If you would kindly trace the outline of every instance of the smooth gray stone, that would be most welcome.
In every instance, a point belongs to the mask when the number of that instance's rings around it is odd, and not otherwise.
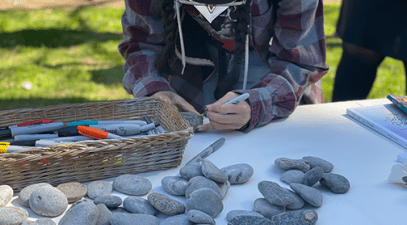
[[[113,185],[114,189],[117,191],[125,194],[138,196],[145,195],[151,191],[152,187],[152,183],[146,178],[136,175],[129,174],[125,174],[118,177],[114,180]]]
[[[302,183],[302,181],[304,177],[305,173],[299,170],[287,170],[289,171],[285,171],[280,178],[280,180],[288,184],[293,183]]]
[[[28,208],[30,207],[29,204],[29,200],[32,193],[34,191],[40,187],[44,186],[48,186],[52,187],[53,186],[47,183],[39,183],[37,184],[30,185],[24,188],[19,192],[18,196],[18,200],[21,205]]]
[[[187,211],[195,209],[203,212],[209,215],[214,218],[222,212],[223,208],[223,204],[220,195],[213,190],[209,188],[201,188],[191,193],[189,197],[186,201],[186,207]]]
[[[183,168],[180,169],[180,174],[182,178],[188,181],[194,177],[199,176],[204,176],[202,172],[202,165],[198,163],[194,163],[196,164],[191,164],[183,167]]]
[[[129,212],[137,214],[145,214],[156,215],[157,211],[146,199],[139,197],[133,196],[131,196],[124,199],[123,204],[124,208]]]
[[[29,200],[29,204],[31,209],[37,214],[43,216],[56,217],[64,213],[68,206],[68,201],[66,195],[58,189],[53,187],[47,186],[43,186],[32,192]]]
[[[316,207],[318,207],[322,206],[323,201],[323,197],[322,193],[318,190],[312,187],[307,186],[302,184],[295,183],[291,183],[293,184],[290,184],[291,189],[295,191],[294,192],[300,195],[303,200]]]
[[[12,188],[8,185],[0,185],[0,207],[3,207],[7,205],[11,200],[14,194],[14,192]]]
[[[87,186],[78,182],[68,182],[70,183],[66,183],[58,185],[57,188],[61,191],[67,196],[68,202],[69,203],[73,203],[83,198],[87,193]]]
[[[147,214],[139,214],[119,213],[115,213],[111,215],[110,220],[111,225],[159,225],[160,223],[159,219],[157,217]]]
[[[226,183],[220,184],[218,185],[220,189],[221,193],[220,192],[221,198],[221,199],[225,199],[223,198],[225,197],[227,193],[230,188],[231,185],[230,185],[229,181],[224,182]]]
[[[185,207],[182,203],[163,194],[159,193],[150,193],[147,198],[148,202],[159,211],[168,215],[174,215],[181,214],[185,212]]]
[[[330,190],[334,193],[340,194],[345,193],[350,189],[350,184],[348,180],[343,176],[338,174],[332,173],[325,173],[322,175],[322,179],[320,180],[320,184],[324,187]]]
[[[282,213],[272,217],[272,221],[273,221],[275,225],[315,225],[318,219],[318,215],[316,211],[314,210],[301,210],[299,211],[291,211]]]
[[[202,172],[204,175],[206,177],[216,182],[221,183],[228,181],[228,178],[226,174],[221,171],[218,167],[208,160],[207,159],[203,159],[202,162]]]
[[[228,212],[226,216],[226,220],[229,221],[231,221],[234,217],[239,216],[245,215],[248,216],[255,216],[263,218],[265,217],[261,214],[253,211],[245,210],[233,210],[229,212]]]
[[[278,206],[270,204],[265,198],[259,198],[255,200],[253,207],[253,211],[258,213],[265,217],[266,218],[271,219],[272,217],[272,216],[285,212],[285,208],[281,206]]]
[[[268,181],[262,181],[258,184],[258,188],[261,193],[269,203],[275,205],[284,207],[293,203],[294,203],[295,200],[289,192],[284,188],[280,187],[277,183]]]
[[[300,170],[304,172],[308,171],[310,169],[310,165],[303,160],[301,159],[293,159],[283,158],[279,158],[274,161],[275,165],[284,170],[294,170],[292,169]]]
[[[212,225],[216,224],[216,223],[213,218],[209,215],[201,211],[197,210],[189,210],[187,214],[188,219],[193,222],[199,224],[208,224]]]
[[[99,215],[99,208],[90,200],[86,199],[82,199],[74,203],[64,215],[61,219],[58,225],[79,225],[77,224],[86,225],[96,225],[98,221]]]
[[[263,217],[263,218],[257,216],[243,215],[242,215],[234,217],[231,221],[229,221],[228,225],[274,225],[272,221],[268,219]]]
[[[94,181],[89,184],[87,188],[87,194],[89,198],[94,199],[100,196],[106,195],[110,195],[111,194],[113,190],[113,186],[111,182],[105,181]]]
[[[286,208],[294,210],[302,208],[305,204],[304,200],[297,194],[294,192],[288,189],[287,189],[290,194],[294,197],[295,201],[293,204],[289,205],[286,206]]]
[[[166,176],[161,180],[161,184],[164,190],[168,193],[174,195],[185,195],[185,192],[189,182],[181,177],[173,176]]]
[[[302,182],[302,184],[309,186],[313,186],[315,184],[321,179],[324,172],[324,170],[320,167],[315,167],[305,173]]]
[[[324,173],[328,173],[332,171],[334,167],[335,166],[331,163],[323,159],[317,157],[311,156],[307,156],[302,158],[305,161],[309,164],[311,168],[320,167],[324,170]]]
[[[239,164],[237,164],[225,167],[221,169],[223,173],[227,175],[228,176],[228,180],[232,185],[235,184],[242,184],[248,181],[252,176],[254,172],[254,170],[250,165],[243,163]]]
[[[56,224],[53,220],[45,218],[41,218],[35,221],[28,221],[28,220],[22,223],[21,225],[56,225]]]
[[[112,195],[103,195],[105,196],[100,196],[93,200],[95,205],[102,204],[106,205],[109,208],[115,208],[119,207],[122,203],[122,199],[120,197]]]
[[[221,196],[221,192],[222,194],[220,187],[213,181],[205,177],[201,176],[197,176],[189,180],[188,186],[185,193],[185,197],[188,198],[189,198],[190,194],[196,190],[202,188],[209,188],[213,190]]]
[[[160,222],[160,225],[193,225],[193,223],[189,220],[187,215],[185,214],[179,214],[181,215],[170,216],[166,218]]]
[[[98,209],[99,215],[96,225],[110,225],[110,223],[109,219],[112,214],[112,212],[108,209],[106,205],[102,204],[98,204],[96,205]]]
[[[0,224],[3,225],[19,225],[25,221],[26,221],[29,215],[28,213],[25,209],[18,207],[1,207],[0,210]]]
[[[118,208],[108,209],[113,213],[132,213],[128,211],[123,207],[116,207]]]

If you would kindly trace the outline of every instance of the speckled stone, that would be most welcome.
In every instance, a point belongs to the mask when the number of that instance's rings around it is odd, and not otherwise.
[[[87,186],[78,182],[68,182],[70,183],[66,183],[58,185],[57,188],[61,191],[67,196],[68,202],[69,203],[73,203],[83,198],[87,193]]]
[[[194,130],[198,127],[198,126],[203,124],[203,118],[199,115],[195,113],[191,112],[181,112],[179,113],[183,116],[190,126],[192,126]]]
[[[291,211],[279,214],[280,215],[273,216],[272,221],[273,221],[275,225],[313,225],[317,223],[318,217],[317,212],[314,210],[301,210],[299,211]]]
[[[243,163],[239,164],[237,164],[228,166],[221,169],[225,175],[226,174],[228,176],[228,180],[232,185],[235,184],[242,184],[247,182],[252,176],[254,172],[254,170],[250,165]]]
[[[28,220],[22,223],[21,225],[56,225],[56,223],[51,219],[45,218],[41,218],[35,221],[28,221]]]
[[[29,200],[29,204],[31,209],[37,214],[43,216],[56,217],[64,213],[68,206],[68,202],[67,198],[63,192],[56,188],[48,186],[43,186],[32,192]]]
[[[95,205],[99,204],[103,204],[107,206],[109,208],[116,208],[122,204],[122,199],[120,197],[113,195],[103,195],[105,196],[100,196],[93,200]]]
[[[263,217],[263,218],[255,216],[245,215],[240,215],[242,216],[238,216],[234,217],[231,221],[229,221],[228,225],[274,225],[272,221],[268,219]]]
[[[293,184],[290,184],[291,189],[295,191],[294,192],[300,195],[303,200],[316,207],[321,207],[323,202],[323,196],[321,192],[315,188],[300,184],[296,183],[291,183]]]
[[[96,225],[98,220],[99,214],[99,210],[97,206],[90,200],[86,199],[82,199],[74,203],[64,215],[61,219],[58,225],[79,225],[77,224],[86,225]]]
[[[198,163],[194,163],[196,164],[192,164],[185,166],[184,167],[179,170],[181,171],[179,171],[182,178],[188,181],[194,177],[199,176],[204,176],[202,172],[202,165]]]
[[[262,218],[264,218],[264,216],[256,212],[247,210],[233,210],[229,212],[228,212],[226,216],[226,220],[229,221],[231,221],[234,217],[239,216],[245,215],[248,216],[256,216]]]
[[[279,158],[274,161],[275,165],[284,170],[294,170],[292,169],[300,170],[304,172],[308,171],[310,169],[310,165],[303,160],[301,159],[293,159],[283,158]]]
[[[313,186],[315,184],[321,179],[324,172],[324,170],[320,167],[315,167],[305,173],[302,182],[302,184],[309,186]]]
[[[166,218],[160,222],[160,225],[193,225],[193,223],[189,220],[187,215],[185,214],[179,214],[181,215],[170,216]]]
[[[293,204],[289,205],[286,206],[286,208],[294,210],[301,209],[305,204],[304,200],[297,194],[294,192],[288,189],[287,189],[290,194],[294,197],[295,201]]]
[[[213,190],[221,196],[221,190],[219,186],[213,181],[205,177],[201,176],[197,176],[189,180],[188,186],[185,193],[185,197],[188,198],[189,198],[190,194],[196,190],[202,188],[209,188]]]
[[[223,183],[227,181],[228,179],[227,175],[221,171],[218,167],[208,160],[207,159],[203,159],[202,162],[202,172],[204,175],[206,177],[214,181],[219,183]]]
[[[149,203],[153,206],[159,211],[168,215],[174,215],[181,214],[185,212],[185,206],[180,202],[167,196],[160,193],[152,193],[148,195],[147,199]]]
[[[11,200],[14,194],[14,192],[12,188],[8,185],[0,185],[0,207],[3,207],[7,205]]]
[[[125,194],[138,196],[145,195],[151,191],[152,187],[152,183],[146,178],[136,175],[129,174],[125,174],[118,177],[114,180],[113,186],[116,191],[120,192]]]
[[[223,204],[220,195],[211,189],[209,188],[201,188],[191,193],[189,197],[187,198],[186,203],[186,207],[187,211],[195,209],[203,212],[209,215],[214,218],[215,217],[222,212],[223,208]]]
[[[154,208],[146,199],[139,197],[135,196],[131,196],[124,199],[123,204],[124,208],[129,212],[139,214],[146,214],[155,215],[157,212],[156,208]]]
[[[229,181],[224,182],[226,183],[218,184],[221,192],[220,195],[221,195],[221,199],[225,199],[224,198],[229,190],[231,185],[230,185]]]
[[[216,223],[212,217],[205,213],[201,211],[197,210],[189,210],[187,214],[188,219],[193,222],[197,224],[207,224],[212,225],[216,224]]]
[[[28,216],[28,212],[24,209],[19,207],[1,207],[0,210],[0,224],[3,225],[19,225],[23,222],[27,220]]]
[[[110,223],[109,219],[112,214],[112,212],[108,209],[106,205],[102,204],[101,204],[96,205],[99,212],[99,216],[96,225],[110,225]]]
[[[330,190],[334,193],[341,194],[346,193],[350,188],[350,184],[348,180],[343,176],[338,174],[332,173],[324,173],[320,182],[322,186]]]
[[[44,186],[48,186],[51,187],[53,186],[47,183],[39,183],[37,184],[30,185],[24,188],[19,192],[18,196],[18,200],[21,205],[28,208],[30,207],[29,204],[29,200],[32,193],[34,191],[40,187]]]
[[[164,190],[168,193],[174,195],[185,195],[185,192],[188,185],[188,181],[180,177],[174,176],[166,176],[161,180],[161,184]]]
[[[115,213],[111,215],[110,220],[111,225],[160,225],[160,221],[157,217],[147,214],[139,214],[119,213]]]
[[[282,206],[284,207],[293,203],[294,203],[295,200],[289,192],[284,188],[280,187],[277,183],[268,181],[262,181],[258,183],[258,188],[260,192],[265,198],[269,203],[278,206]]]
[[[288,184],[293,183],[302,183],[302,181],[304,177],[305,173],[299,170],[287,170],[289,171],[285,171],[280,178],[280,180]]]
[[[265,217],[266,218],[271,219],[272,217],[272,216],[285,212],[285,208],[280,206],[273,205],[267,202],[268,201],[264,198],[259,198],[257,199],[256,199],[253,205],[253,211],[258,213]]]
[[[89,184],[87,188],[87,194],[89,198],[94,199],[100,196],[106,195],[110,195],[111,194],[113,189],[112,182],[104,181],[94,181]]]
[[[335,166],[331,163],[323,159],[317,157],[311,156],[307,156],[302,158],[305,161],[309,164],[311,168],[320,167],[324,170],[324,173],[328,173],[332,171],[334,167]]]

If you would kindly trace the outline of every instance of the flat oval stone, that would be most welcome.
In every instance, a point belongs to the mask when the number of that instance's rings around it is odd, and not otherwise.
[[[287,189],[290,194],[294,197],[295,201],[293,204],[289,205],[286,206],[286,208],[294,210],[299,209],[303,207],[305,203],[304,201],[299,195],[292,191],[288,189]]]
[[[8,185],[0,185],[0,207],[3,207],[7,205],[11,200],[14,194],[14,192],[12,188]]]
[[[150,192],[152,188],[152,183],[146,178],[136,175],[126,174],[120,176],[115,179],[113,185],[114,189],[120,192],[125,194],[139,196],[144,195]]]
[[[262,181],[258,184],[258,188],[261,193],[269,203],[275,205],[284,207],[293,203],[294,203],[295,200],[289,192],[285,189],[279,186],[277,183],[268,181]]]
[[[305,173],[302,182],[302,184],[309,186],[313,186],[315,184],[321,179],[324,172],[324,170],[320,167],[315,167]]]
[[[128,211],[123,207],[119,207],[115,208],[109,209],[112,213],[132,213]]]
[[[106,195],[110,195],[112,193],[113,189],[112,183],[107,181],[94,181],[89,184],[87,188],[87,194],[89,198],[94,199],[100,196]]]
[[[66,183],[58,185],[57,188],[58,189],[64,193],[67,197],[68,201],[68,203],[73,203],[83,198],[87,193],[87,186],[78,182],[68,182],[70,183]]]
[[[315,225],[318,219],[318,216],[315,210],[303,210],[301,211],[292,211],[286,212],[273,216],[272,221],[273,221],[275,225]]]
[[[253,207],[253,211],[258,213],[264,217],[270,219],[272,218],[272,216],[285,212],[285,208],[281,206],[278,206],[270,204],[265,198],[259,198],[255,200]]]
[[[325,173],[322,175],[322,179],[320,180],[320,184],[324,187],[330,190],[334,193],[340,194],[345,193],[350,189],[350,184],[348,180],[343,176],[338,174],[332,173]]]
[[[104,196],[100,196],[93,200],[95,205],[99,204],[103,204],[107,206],[109,208],[116,208],[122,204],[122,199],[120,197],[113,195],[102,195]]]
[[[223,198],[225,197],[227,193],[230,188],[230,184],[229,181],[224,182],[226,183],[220,184],[218,185],[220,189],[221,193],[220,192],[221,198],[221,199],[225,199]]]
[[[202,165],[198,163],[194,163],[196,164],[192,164],[185,166],[184,167],[179,170],[181,171],[179,171],[182,178],[188,181],[194,177],[199,176],[204,176],[202,172]]]
[[[288,184],[293,183],[302,183],[302,181],[304,177],[305,173],[299,170],[287,170],[289,171],[285,171],[280,178],[280,180]]]
[[[284,170],[291,170],[295,169],[296,170],[300,170],[304,172],[308,171],[310,169],[310,165],[303,160],[301,159],[293,159],[283,158],[279,158],[274,161],[275,165]]]
[[[228,178],[226,174],[221,171],[218,167],[208,160],[207,159],[203,159],[202,162],[202,172],[204,175],[206,177],[216,182],[221,183],[228,181]]]
[[[334,167],[335,166],[331,163],[323,159],[317,157],[311,156],[305,156],[307,157],[303,157],[302,159],[309,164],[311,168],[320,167],[324,170],[324,173],[328,173],[332,171]]]
[[[295,183],[291,183],[293,184],[290,184],[291,189],[295,191],[294,192],[300,195],[303,200],[316,207],[318,207],[322,206],[323,201],[323,197],[322,193],[318,190],[312,187],[307,186],[302,184]]]
[[[28,220],[22,223],[21,225],[56,225],[56,224],[53,220],[45,218],[41,218],[35,221],[28,221]]]
[[[170,216],[166,218],[160,222],[160,225],[193,225],[193,223],[189,220],[187,215],[185,214],[178,214],[180,215]]]
[[[111,215],[110,220],[111,225],[160,225],[160,221],[157,217],[147,214],[139,214],[119,213],[115,213]]]
[[[61,219],[58,225],[79,225],[77,224],[86,225],[96,225],[98,220],[99,214],[99,208],[90,200],[86,199],[82,199],[74,203],[68,210]]]
[[[256,212],[247,210],[233,210],[229,212],[228,212],[226,216],[226,220],[229,221],[231,221],[234,217],[243,215],[252,216],[256,216],[262,218],[264,218],[264,216]]]
[[[153,206],[159,211],[168,215],[174,215],[181,214],[185,212],[185,206],[180,202],[167,196],[160,193],[152,193],[148,195],[147,199],[149,203]]]
[[[96,205],[97,207],[99,212],[99,216],[96,225],[110,225],[110,221],[109,220],[112,213],[107,207],[105,204],[98,204]]]
[[[174,195],[185,195],[185,192],[188,185],[188,181],[180,177],[174,176],[166,176],[161,180],[161,184],[164,190],[168,193]]]
[[[186,207],[187,211],[192,210],[198,210],[203,212],[209,215],[214,218],[215,217],[222,212],[223,208],[223,205],[222,200],[219,194],[214,191],[213,189],[207,188],[203,188],[196,190],[190,194],[186,201]]]
[[[188,219],[193,222],[197,224],[208,224],[212,225],[216,224],[216,223],[212,217],[205,213],[201,211],[192,209],[194,210],[189,210],[187,214]]]
[[[266,218],[263,217],[263,218],[255,216],[245,215],[235,216],[231,221],[229,221],[228,225],[274,225],[274,223],[270,220]]]
[[[51,187],[53,186],[47,183],[39,183],[37,184],[30,185],[24,188],[19,192],[18,196],[18,200],[21,205],[28,208],[30,207],[29,204],[29,200],[32,193],[34,191],[40,187],[44,186],[48,186]]]
[[[192,192],[193,192],[198,189],[203,188],[209,188],[213,190],[221,196],[221,192],[222,194],[220,187],[213,181],[205,177],[201,176],[197,176],[189,180],[188,186],[185,193],[185,197],[188,198]]]
[[[17,225],[22,223],[27,220],[28,216],[28,212],[24,209],[19,207],[1,207],[0,210],[0,224],[5,225]]]
[[[226,174],[231,185],[232,184],[242,184],[248,181],[252,176],[254,172],[254,170],[250,165],[243,163],[239,164],[237,164],[225,167],[221,169],[224,174]]]
[[[67,198],[63,192],[56,188],[47,186],[43,186],[33,191],[30,197],[29,204],[31,209],[37,214],[43,216],[56,217],[64,213],[68,206],[68,202]]]
[[[131,196],[124,199],[123,204],[124,208],[129,212],[139,214],[146,214],[155,215],[157,212],[156,208],[153,207],[146,199],[139,197],[133,196]]]

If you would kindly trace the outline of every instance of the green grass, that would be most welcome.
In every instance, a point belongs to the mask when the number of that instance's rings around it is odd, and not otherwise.
[[[122,40],[122,30],[120,20],[124,9],[116,8],[105,8],[83,7],[76,10],[49,9],[0,11],[0,109],[9,109],[29,107],[35,107],[68,103],[80,103],[92,101],[105,101],[110,100],[132,98],[122,87],[121,82],[123,76],[122,65],[124,61],[118,51],[117,46]],[[339,4],[325,5],[325,30],[327,38],[327,61],[330,66],[330,71],[323,79],[323,92],[325,101],[330,102],[336,68],[341,56],[341,40],[333,36],[339,12]],[[368,98],[383,98],[389,93],[400,95],[405,94],[404,67],[400,61],[387,58],[380,67],[377,79]],[[22,85],[26,82],[32,82],[32,88],[27,90]]]

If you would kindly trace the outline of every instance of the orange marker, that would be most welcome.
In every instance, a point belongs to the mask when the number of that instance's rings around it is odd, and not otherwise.
[[[123,137],[109,133],[105,131],[90,127],[84,126],[78,126],[77,128],[79,134],[92,138],[100,140],[101,139],[123,139]]]

